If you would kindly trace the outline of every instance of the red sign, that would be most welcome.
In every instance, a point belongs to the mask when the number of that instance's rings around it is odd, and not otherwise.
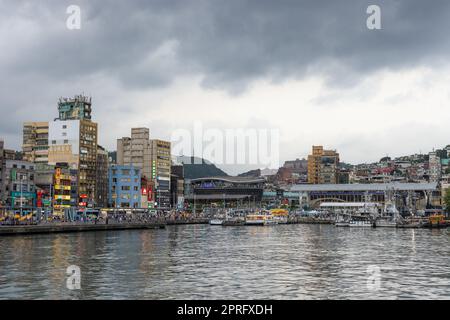
[[[87,206],[87,203],[86,202],[79,202],[79,206],[85,206],[83,207]]]
[[[81,193],[80,198],[84,199],[88,198],[88,195],[86,194],[82,194]]]
[[[153,188],[149,187],[148,192],[148,198],[147,196],[149,202],[150,201],[152,200],[152,189]]]
[[[42,200],[44,193],[42,190],[38,190],[40,191],[37,191],[37,197],[36,206],[40,208],[41,206],[42,208]]]

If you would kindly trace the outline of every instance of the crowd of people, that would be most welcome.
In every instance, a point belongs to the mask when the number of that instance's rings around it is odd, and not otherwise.
[[[113,224],[122,223],[135,224],[144,223],[142,224],[159,222],[163,223],[178,222],[184,221],[189,222],[205,218],[201,212],[193,213],[171,210],[172,211],[157,210],[155,211],[137,212],[110,211],[106,213],[88,214],[79,213],[69,217],[63,214],[57,215],[43,215],[29,214],[25,216],[6,214],[0,215],[0,225],[30,225],[53,224],[77,224],[81,223],[100,224]]]

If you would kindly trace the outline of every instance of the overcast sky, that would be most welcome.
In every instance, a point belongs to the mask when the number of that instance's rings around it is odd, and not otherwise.
[[[110,150],[116,150],[116,138],[129,135],[130,127],[149,126],[152,138],[170,139],[173,129],[192,129],[194,121],[200,120],[205,128],[280,128],[280,161],[305,157],[314,143],[339,151],[342,161],[353,163],[372,162],[386,155],[395,156],[423,152],[450,144],[450,36],[450,0],[335,1],[197,0],[63,1],[42,1],[0,0],[0,135],[7,147],[20,149],[22,121],[49,121],[57,116],[58,97],[84,93],[93,97],[93,117],[100,127],[99,142]],[[366,28],[367,8],[371,3],[381,6],[381,31]],[[81,30],[68,30],[66,9],[72,3],[81,7]]]

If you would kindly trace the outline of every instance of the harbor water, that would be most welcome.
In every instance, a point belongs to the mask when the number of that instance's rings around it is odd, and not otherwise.
[[[309,225],[280,225],[268,227],[227,227],[204,225],[178,225],[156,230],[99,231],[80,233],[0,237],[0,299],[262,299],[450,299],[450,234],[445,230],[378,228],[338,228],[331,225]],[[72,265],[80,266],[80,289],[68,290],[66,268]]]

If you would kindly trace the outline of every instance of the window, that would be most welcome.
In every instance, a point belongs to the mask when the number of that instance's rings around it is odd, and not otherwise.
[[[64,140],[64,144],[68,144],[68,140]]]
[[[67,129],[67,125],[63,125],[62,127],[63,129]]]
[[[52,144],[56,145],[54,144],[56,144],[56,140],[52,140]]]

